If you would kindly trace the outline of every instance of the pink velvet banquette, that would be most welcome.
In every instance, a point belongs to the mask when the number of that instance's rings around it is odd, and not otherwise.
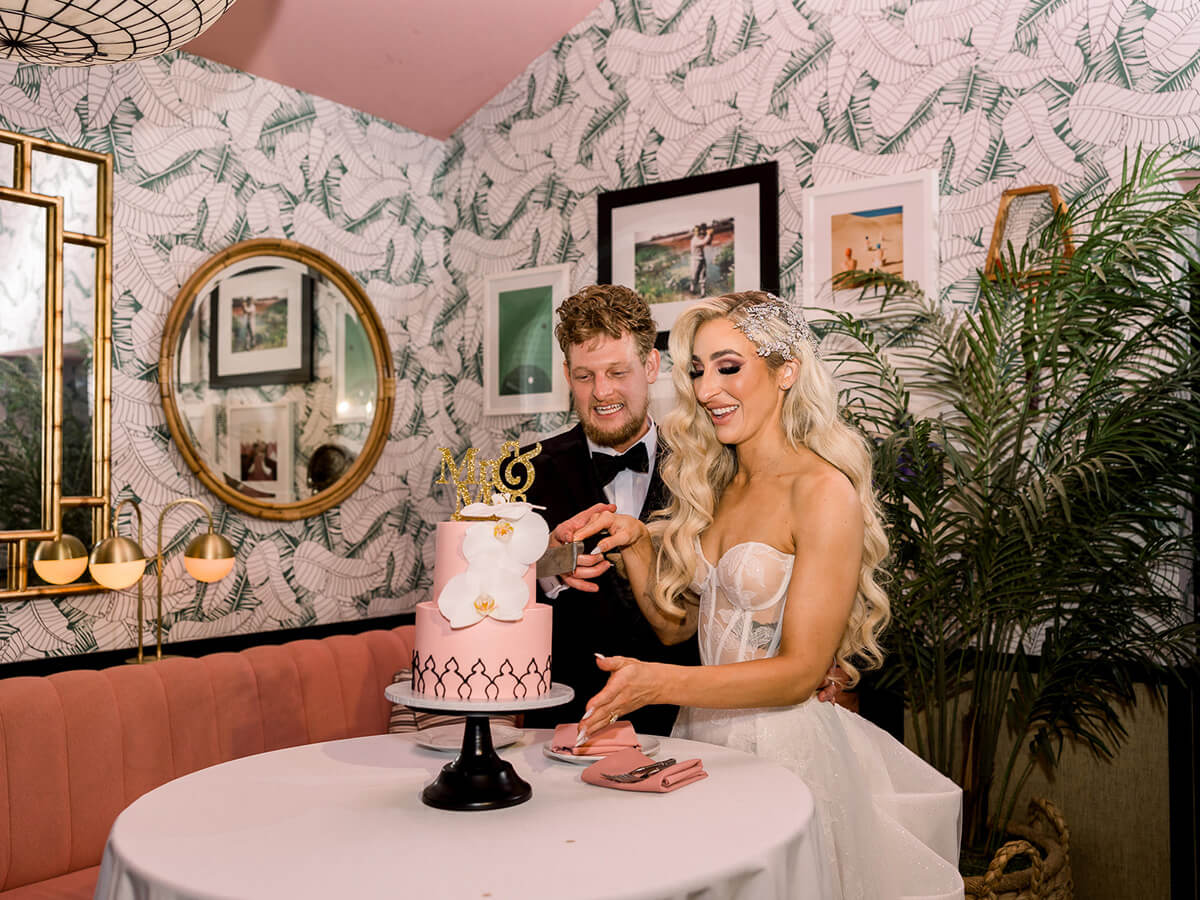
[[[189,658],[170,658],[146,665],[70,671],[39,677],[0,677],[0,899],[92,897],[107,836],[118,813],[142,794],[172,779],[207,766],[256,753],[302,744],[387,732],[391,706],[383,694],[396,672],[411,665],[413,627],[408,624],[391,630],[377,630]]]

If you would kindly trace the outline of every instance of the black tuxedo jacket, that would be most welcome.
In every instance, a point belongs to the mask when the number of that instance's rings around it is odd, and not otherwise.
[[[525,723],[531,727],[550,727],[561,722],[579,721],[588,700],[601,690],[609,677],[595,663],[595,653],[686,665],[700,664],[696,638],[668,648],[660,642],[640,611],[628,583],[611,570],[596,580],[600,590],[592,594],[566,588],[550,601],[538,587],[539,602],[549,603],[554,608],[552,659],[553,680],[573,687],[575,699],[567,706],[525,714]],[[608,502],[593,465],[582,425],[541,442],[543,451],[532,460],[536,475],[526,499],[546,509],[540,513],[552,528],[595,503]],[[649,706],[626,717],[639,733],[668,735],[679,709],[674,706]],[[665,505],[666,490],[659,476],[657,462],[663,452],[660,445],[641,517],[644,521],[651,512]],[[586,542],[589,550],[598,537]]]

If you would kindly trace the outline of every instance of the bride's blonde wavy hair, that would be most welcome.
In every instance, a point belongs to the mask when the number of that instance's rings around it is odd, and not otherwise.
[[[883,655],[878,639],[890,618],[888,597],[875,578],[889,548],[871,481],[871,457],[864,438],[840,418],[835,385],[810,343],[774,311],[781,302],[763,292],[750,291],[703,299],[685,310],[672,329],[669,342],[675,403],[662,422],[662,434],[669,450],[659,468],[672,500],[649,526],[659,546],[652,596],[658,607],[677,616],[683,613],[682,603],[699,564],[695,540],[712,523],[719,498],[737,470],[735,450],[719,441],[710,417],[697,401],[689,372],[696,332],[703,323],[724,317],[746,333],[747,309],[758,306],[747,336],[759,347],[790,347],[788,354],[775,349],[764,358],[772,374],[790,359],[798,363],[799,375],[785,397],[781,415],[785,433],[793,447],[805,446],[847,475],[858,495],[865,525],[858,589],[845,631],[837,649],[836,660],[854,685],[860,676],[855,660],[865,668],[879,668]]]

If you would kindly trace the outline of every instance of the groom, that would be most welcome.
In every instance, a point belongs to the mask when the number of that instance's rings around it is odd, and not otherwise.
[[[546,508],[542,515],[549,523],[559,523],[551,543],[565,542],[576,527],[567,521],[595,504],[615,504],[617,512],[646,520],[651,512],[665,505],[664,487],[658,474],[659,446],[657,429],[649,413],[649,388],[658,377],[659,355],[653,344],[658,333],[647,302],[631,289],[617,285],[590,285],[567,299],[559,308],[555,334],[564,353],[566,375],[578,424],[567,432],[542,441],[542,452],[533,459],[536,477],[527,495],[528,501]],[[574,700],[568,705],[524,716],[527,725],[540,728],[581,719],[585,702],[602,688],[608,677],[595,663],[595,653],[686,665],[699,664],[696,639],[669,648],[661,644],[640,611],[628,583],[613,569],[589,581],[569,576],[539,579],[538,599],[553,606],[552,672],[554,680],[574,688]],[[668,735],[678,712],[675,706],[648,706],[628,716],[638,733]]]

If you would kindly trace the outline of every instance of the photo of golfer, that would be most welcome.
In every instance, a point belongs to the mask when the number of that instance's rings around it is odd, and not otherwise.
[[[650,233],[634,232],[635,289],[651,304],[693,300],[705,296],[713,296],[733,291],[735,221],[728,217]]]

